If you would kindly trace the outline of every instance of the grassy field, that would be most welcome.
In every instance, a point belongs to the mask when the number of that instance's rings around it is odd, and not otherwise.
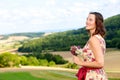
[[[31,75],[29,72],[5,72],[5,73],[0,73],[0,80],[40,80],[40,78],[38,78]],[[42,80],[42,79],[41,79]],[[44,79],[43,80],[44,80]]]
[[[30,70],[28,71],[24,71],[10,72],[0,72],[0,80],[14,80],[12,79],[17,80],[76,80],[76,77],[73,75],[76,73],[72,72],[63,71],[51,70],[31,70],[33,71]]]
[[[11,72],[13,71],[4,72],[0,72],[0,80],[77,80],[76,75],[75,77],[75,72],[66,71],[52,70],[29,70],[27,71],[17,71]],[[119,78],[114,79],[116,78],[109,78],[109,80],[120,80]]]

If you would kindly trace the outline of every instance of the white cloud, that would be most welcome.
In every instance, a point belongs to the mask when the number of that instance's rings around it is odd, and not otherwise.
[[[110,2],[114,4],[119,3],[120,1],[120,0],[107,0]]]
[[[9,10],[4,9],[0,9],[0,17],[4,19],[10,18]]]
[[[110,0],[106,1],[102,0],[96,0],[98,1],[93,0],[89,1],[90,0],[39,0],[31,1],[33,0],[28,1],[22,0],[17,1],[11,0],[12,1],[3,0],[5,1],[0,1],[0,26],[5,26],[0,29],[1,30],[0,33],[7,29],[4,28],[10,29],[9,30],[5,32],[12,32],[12,31],[8,31],[13,29],[13,32],[16,30],[16,32],[19,31],[19,32],[24,30],[28,31],[40,30],[40,29],[45,31],[46,30],[50,30],[51,28],[51,27],[56,30],[59,29],[66,29],[73,28],[73,29],[80,26],[84,26],[85,24],[84,25],[87,16],[90,11],[98,11],[102,13],[105,17],[106,18],[113,15],[120,13],[120,8],[119,3],[120,5],[120,0]],[[57,25],[57,29],[56,27]]]
[[[59,19],[63,18],[63,19],[67,17],[70,17],[72,15],[72,11],[71,13],[70,9],[58,8],[56,14],[56,15]]]
[[[51,6],[52,5],[53,7],[56,3],[56,0],[47,0],[46,5]]]
[[[29,22],[32,24],[44,24],[44,21],[39,19],[33,19]]]

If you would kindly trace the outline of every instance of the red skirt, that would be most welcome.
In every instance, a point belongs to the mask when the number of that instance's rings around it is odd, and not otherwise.
[[[102,68],[89,68],[83,67],[79,69],[77,74],[76,75],[78,78],[78,80],[85,80],[86,76],[88,70],[100,69]]]
[[[79,69],[77,74],[76,75],[78,78],[78,80],[85,80],[87,71],[87,68],[83,67]]]

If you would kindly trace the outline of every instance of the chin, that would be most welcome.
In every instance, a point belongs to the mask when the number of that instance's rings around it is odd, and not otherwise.
[[[90,28],[86,27],[85,26],[86,30],[90,30],[88,29]]]

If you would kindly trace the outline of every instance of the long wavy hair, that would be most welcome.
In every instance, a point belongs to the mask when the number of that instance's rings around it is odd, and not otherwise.
[[[104,19],[101,13],[97,12],[91,12],[88,14],[94,14],[95,16],[96,29],[94,33],[93,34],[93,35],[100,34],[103,38],[105,36],[106,30],[104,24]]]

